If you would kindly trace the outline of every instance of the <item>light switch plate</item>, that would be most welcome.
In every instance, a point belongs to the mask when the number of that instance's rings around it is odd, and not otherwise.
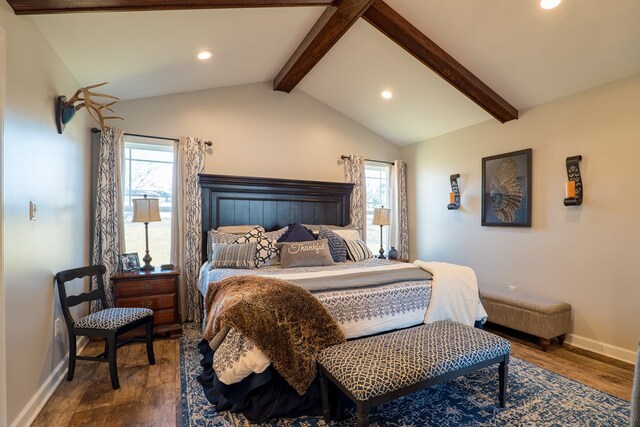
[[[35,221],[37,218],[37,205],[34,201],[30,201],[29,204],[29,218],[31,221]]]

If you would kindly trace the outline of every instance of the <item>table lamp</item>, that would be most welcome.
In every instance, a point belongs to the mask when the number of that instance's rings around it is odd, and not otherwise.
[[[133,217],[132,222],[144,222],[145,226],[145,255],[143,258],[144,266],[140,267],[140,271],[150,271],[155,268],[151,265],[152,258],[149,254],[148,225],[149,222],[156,222],[161,221],[159,206],[159,199],[155,198],[148,198],[145,194],[143,199],[133,199]]]
[[[380,246],[378,259],[385,259],[383,245],[383,239],[382,233],[384,225],[390,225],[390,209],[385,209],[383,205],[381,208],[375,208],[373,218],[372,225],[380,225]]]

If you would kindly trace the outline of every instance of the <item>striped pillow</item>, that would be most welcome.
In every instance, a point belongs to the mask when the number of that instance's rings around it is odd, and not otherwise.
[[[255,261],[257,242],[250,242],[241,244],[237,243],[228,244],[226,243],[221,243],[213,245],[211,267],[214,268],[227,268],[248,269],[252,269],[256,267]]]
[[[211,262],[214,247],[218,244],[229,244],[233,243],[238,239],[238,235],[221,232],[212,229],[207,232],[207,259]]]
[[[360,240],[355,240],[345,239],[344,241],[346,245],[348,255],[350,259],[356,262],[375,257],[374,255],[364,242]]]

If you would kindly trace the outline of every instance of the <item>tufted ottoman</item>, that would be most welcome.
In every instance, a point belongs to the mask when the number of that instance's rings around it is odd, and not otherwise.
[[[481,301],[488,315],[488,321],[500,325],[538,337],[543,351],[547,350],[550,340],[557,337],[561,346],[564,342],[566,335],[571,329],[571,312],[572,308],[570,304],[540,297],[533,296],[522,292],[510,291],[505,289],[482,286],[480,290]]]
[[[318,359],[323,411],[325,419],[329,422],[329,414],[327,378],[356,403],[357,427],[364,427],[369,425],[368,414],[371,407],[442,382],[448,381],[487,366],[499,363],[499,402],[502,407],[505,402],[510,344],[507,340],[482,330],[451,321],[439,321],[407,329],[351,341],[327,348],[321,352]]]

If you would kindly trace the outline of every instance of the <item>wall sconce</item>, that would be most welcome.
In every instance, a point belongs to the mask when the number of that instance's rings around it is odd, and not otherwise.
[[[56,122],[58,133],[62,134],[67,123],[69,123],[77,111],[85,107],[89,115],[100,124],[103,131],[106,131],[105,120],[114,119],[122,119],[121,117],[111,116],[103,117],[103,110],[107,110],[113,113],[114,112],[110,107],[114,105],[119,99],[110,95],[93,92],[90,90],[107,84],[107,82],[94,85],[78,89],[74,95],[69,100],[64,96],[60,96],[56,97],[55,102]],[[91,97],[98,97],[114,99],[115,101],[105,104],[94,101]]]
[[[450,174],[450,180],[452,192],[449,195],[449,204],[447,205],[447,209],[452,210],[458,210],[461,206],[460,200],[461,201],[458,182],[457,179],[461,176],[458,174]]]
[[[582,159],[581,154],[576,156],[568,157],[566,160],[566,165],[568,180],[566,184],[566,196],[564,200],[564,206],[580,206],[582,203],[584,190],[581,176],[579,164]]]

